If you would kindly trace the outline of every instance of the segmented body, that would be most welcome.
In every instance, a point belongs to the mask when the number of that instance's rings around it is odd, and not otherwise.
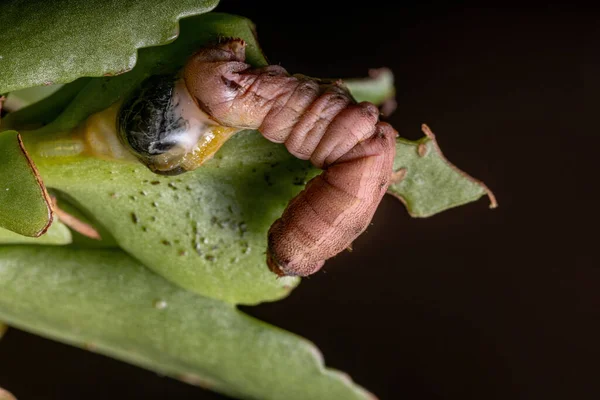
[[[269,141],[284,144],[291,154],[301,159],[309,160],[324,172],[309,182],[304,190],[289,203],[283,214],[269,229],[267,262],[272,271],[280,275],[309,275],[320,269],[326,260],[346,249],[366,229],[390,183],[395,152],[396,131],[387,123],[379,122],[379,110],[371,103],[356,103],[341,82],[322,84],[315,80],[302,76],[291,76],[281,67],[275,66],[253,69],[245,61],[245,43],[236,39],[212,48],[203,49],[189,60],[184,71],[186,86],[201,108],[220,124],[233,127],[258,129]]]

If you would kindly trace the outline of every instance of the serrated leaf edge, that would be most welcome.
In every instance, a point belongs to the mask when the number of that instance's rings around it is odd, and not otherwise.
[[[484,182],[471,176],[459,168],[447,159],[443,153],[438,143],[434,134],[427,124],[422,124],[421,129],[425,136],[425,137],[418,141],[419,145],[423,144],[427,142],[431,142],[435,150],[441,159],[453,170],[468,180],[480,186],[488,197],[490,201],[489,209],[494,209],[498,207],[498,203],[494,194]],[[417,215],[411,211],[407,202],[402,195],[388,190],[387,193],[402,202],[410,216],[414,218],[425,218],[437,213],[437,212],[425,215]],[[392,179],[397,179],[398,182],[401,181],[406,173],[406,169],[401,169],[401,170],[394,172]],[[451,208],[450,206],[445,209]]]

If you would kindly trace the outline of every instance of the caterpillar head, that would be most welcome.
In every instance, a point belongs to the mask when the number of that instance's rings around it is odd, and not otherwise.
[[[198,106],[195,100],[191,97],[183,79],[174,74],[153,76],[145,80],[137,90],[133,91],[121,106],[117,119],[118,136],[127,149],[156,174],[175,175],[196,169],[215,154],[218,149],[239,129],[222,126],[216,122]]]

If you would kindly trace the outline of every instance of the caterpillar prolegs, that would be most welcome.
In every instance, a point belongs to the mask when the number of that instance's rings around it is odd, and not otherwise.
[[[267,264],[275,274],[307,276],[319,270],[326,260],[346,249],[366,229],[390,183],[395,152],[395,138],[398,134],[389,124],[379,121],[379,109],[369,102],[356,103],[342,82],[325,83],[300,75],[290,75],[280,66],[253,68],[245,62],[245,42],[240,39],[231,39],[218,45],[202,49],[188,60],[181,76],[168,78],[172,92],[158,91],[151,102],[126,101],[119,116],[121,137],[148,166],[157,173],[174,174],[194,169],[214,153],[223,142],[240,129],[255,129],[272,142],[283,143],[293,156],[309,161],[324,172],[311,180],[302,192],[292,199],[279,219],[273,223],[268,234]],[[189,119],[194,114],[195,128],[180,122],[182,117]],[[147,117],[159,114],[160,118],[149,125]],[[209,151],[197,143],[208,143],[212,140]],[[170,112],[161,111],[167,104]]]

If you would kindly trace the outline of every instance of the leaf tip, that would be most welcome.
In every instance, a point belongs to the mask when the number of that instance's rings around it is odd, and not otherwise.
[[[457,167],[446,158],[440,148],[435,135],[427,124],[423,123],[421,127],[422,131],[431,141],[435,149],[441,158],[454,170],[470,181],[480,186],[485,193],[488,197],[490,201],[489,209],[494,209],[498,207],[498,203],[496,198],[494,194],[484,182],[471,176],[459,168]]]
[[[426,136],[432,140],[435,140],[435,136],[427,124],[423,123],[421,126],[421,129],[422,131]]]
[[[499,205],[494,194],[487,186],[482,183],[482,184],[484,187],[484,189],[489,198],[490,202],[489,208],[492,209],[494,209],[498,207]]]

